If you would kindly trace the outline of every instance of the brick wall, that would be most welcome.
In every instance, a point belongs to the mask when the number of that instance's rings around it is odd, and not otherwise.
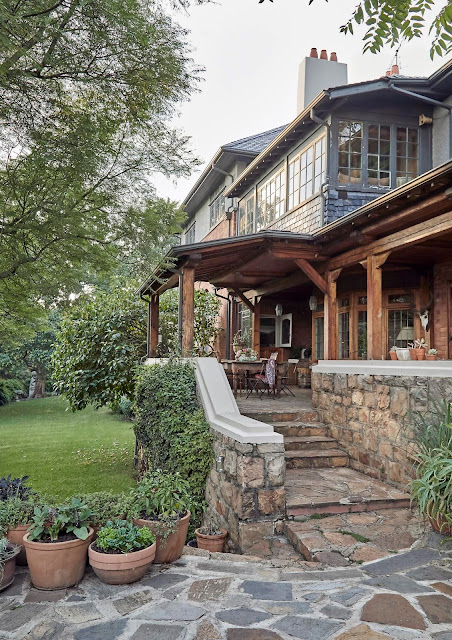
[[[434,343],[432,346],[438,349],[438,358],[448,358],[449,340],[450,328],[448,314],[448,298],[450,294],[450,286],[452,283],[452,263],[446,263],[442,264],[436,264],[434,268],[434,294],[433,313]]]
[[[224,456],[224,471],[220,473],[213,467],[207,480],[206,493],[207,508],[205,518],[206,522],[213,521],[217,526],[228,529],[229,535],[229,544],[231,548],[240,552],[245,552],[257,542],[261,541],[263,537],[274,533],[275,523],[284,517],[285,509],[285,492],[284,488],[285,472],[284,444],[246,444],[240,443],[213,430],[215,457]]]
[[[208,241],[213,240],[235,236],[236,226],[236,214],[234,210],[232,214],[232,218],[230,221],[225,218],[220,221],[202,240],[204,242]]]
[[[406,485],[411,479],[414,445],[409,441],[411,413],[415,411],[426,413],[431,410],[444,399],[452,400],[452,378],[431,378],[420,376],[408,376],[359,375],[328,373],[318,373],[312,372],[313,406],[317,408],[323,421],[329,426],[330,433],[350,455],[350,466],[370,476],[389,483],[401,489],[406,489]]]

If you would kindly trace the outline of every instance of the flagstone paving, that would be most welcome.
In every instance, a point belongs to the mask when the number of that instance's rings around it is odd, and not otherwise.
[[[155,565],[140,582],[127,586],[102,585],[88,567],[84,580],[77,587],[60,591],[55,598],[31,588],[26,568],[18,568],[17,583],[0,594],[0,639],[5,640],[347,640],[452,640],[452,544],[446,543],[438,553],[439,536],[432,534],[424,539],[424,546],[359,566],[338,568],[308,562],[275,567],[271,561],[253,557],[203,552],[187,549],[187,554],[173,565]]]

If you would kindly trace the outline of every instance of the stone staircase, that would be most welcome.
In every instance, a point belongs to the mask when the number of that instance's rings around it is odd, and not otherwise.
[[[349,455],[330,434],[328,426],[320,422],[318,412],[306,403],[298,409],[292,406],[290,411],[270,405],[264,411],[257,402],[252,409],[248,406],[241,412],[250,417],[271,424],[277,432],[284,436],[286,467],[286,520],[283,531],[291,543],[307,560],[317,560],[341,566],[353,561],[381,557],[389,553],[373,543],[370,535],[363,536],[361,527],[368,520],[387,528],[385,522],[393,518],[394,510],[405,510],[398,518],[408,526],[413,527],[409,496],[405,493],[359,472],[349,468]],[[356,540],[343,532],[357,526]],[[369,537],[366,554],[361,548],[366,544],[358,541]],[[339,531],[327,531],[333,523]],[[355,545],[351,556],[351,541]]]

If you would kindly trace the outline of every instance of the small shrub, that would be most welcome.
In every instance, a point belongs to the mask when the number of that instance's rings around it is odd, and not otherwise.
[[[14,528],[21,525],[28,525],[32,520],[36,503],[34,500],[23,501],[18,498],[10,498],[0,502],[0,535],[6,535],[9,527]]]
[[[39,507],[35,507],[30,532],[29,539],[33,541],[42,541],[50,538],[51,541],[57,541],[59,536],[72,533],[78,538],[85,541],[89,534],[88,528],[94,515],[88,507],[75,498],[73,498],[70,504],[62,505],[56,508],[52,508],[48,506]]]
[[[74,497],[90,509],[93,514],[91,524],[95,526],[103,526],[109,521],[124,517],[128,514],[131,504],[131,496],[125,493],[115,494],[108,492],[95,492],[88,494],[79,494]]]
[[[0,378],[0,406],[4,405],[15,400],[18,392],[23,392],[23,385],[21,381],[17,379],[10,379]]]
[[[0,502],[12,498],[17,498],[20,500],[27,500],[34,494],[31,488],[26,486],[29,476],[24,476],[21,478],[12,478],[11,474],[6,477],[0,477]]]
[[[117,520],[107,522],[105,527],[100,530],[95,545],[97,549],[106,553],[111,552],[129,553],[147,548],[155,542],[155,537],[151,531],[146,527],[140,528],[121,520]]]
[[[129,420],[133,418],[133,401],[126,396],[122,396],[119,401],[119,413],[125,418]]]

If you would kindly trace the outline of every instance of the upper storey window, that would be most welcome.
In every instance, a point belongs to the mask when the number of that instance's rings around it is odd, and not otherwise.
[[[238,235],[244,235],[253,233],[254,229],[254,203],[255,201],[254,194],[247,199],[240,202],[238,213]]]
[[[275,173],[263,186],[258,189],[258,207],[256,225],[257,231],[271,224],[276,219],[285,214],[285,171],[282,169]]]
[[[221,220],[225,213],[225,198],[223,193],[220,193],[212,202],[210,205],[210,229],[214,226]]]
[[[338,183],[344,185],[358,185],[366,187],[380,187],[393,188],[404,184],[418,175],[419,143],[419,135],[418,128],[402,126],[370,123],[354,121],[340,121],[338,133]]]
[[[195,238],[196,234],[195,227],[196,223],[194,221],[193,223],[189,228],[185,234],[185,244],[191,244],[195,243]]]
[[[326,138],[324,136],[305,149],[289,162],[288,171],[288,208],[289,210],[320,191],[321,186],[325,180],[326,154]]]

